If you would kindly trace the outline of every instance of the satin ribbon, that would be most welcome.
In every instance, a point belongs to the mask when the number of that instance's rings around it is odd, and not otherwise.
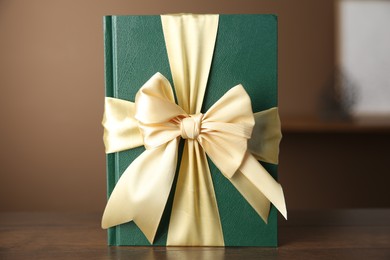
[[[232,88],[205,113],[200,113],[218,27],[218,15],[166,15],[161,17],[170,65],[178,101],[176,106],[171,85],[165,77],[158,72],[140,88],[134,103],[113,98],[106,98],[103,124],[105,129],[104,138],[107,153],[121,151],[143,145],[146,149],[125,171],[117,183],[107,203],[102,220],[102,227],[106,228],[131,221],[135,222],[152,244],[172,186],[177,163],[177,150],[180,137],[186,139],[181,162],[168,232],[167,245],[199,245],[224,246],[223,235],[214,190],[206,157],[206,153],[221,172],[237,189],[266,223],[271,203],[287,218],[287,215],[282,188],[259,163],[257,159],[277,164],[278,146],[281,138],[280,125],[277,108],[273,108],[253,114],[249,97],[241,85]]]

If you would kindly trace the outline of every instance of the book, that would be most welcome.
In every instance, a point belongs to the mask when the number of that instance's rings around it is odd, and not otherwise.
[[[205,95],[201,112],[205,111],[230,89],[238,84],[242,84],[251,98],[253,113],[277,106],[277,17],[273,15],[220,15],[216,42]],[[151,77],[158,71],[167,78],[173,85],[160,16],[156,15],[104,16],[105,55],[105,80],[106,96],[133,101],[138,90]],[[223,232],[225,246],[263,246],[272,247],[277,246],[277,212],[272,204],[267,225],[230,182],[221,174],[212,161],[208,160],[217,201]],[[144,151],[143,147],[137,148],[107,155],[107,188],[109,197],[119,178],[128,165]],[[133,221],[113,227],[108,230],[108,245],[151,245]],[[154,241],[154,245],[166,245],[169,220],[175,188],[176,178]],[[273,177],[277,179],[277,165],[260,162]]]

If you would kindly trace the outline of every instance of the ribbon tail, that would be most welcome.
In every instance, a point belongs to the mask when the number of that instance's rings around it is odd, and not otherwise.
[[[106,228],[128,222],[133,220],[143,233],[151,244],[153,243],[173,182],[176,169],[177,157],[178,139],[176,138],[166,144],[154,149],[144,151],[124,172],[117,183],[107,203],[102,220],[102,227]]]
[[[264,168],[248,151],[245,156],[242,164],[238,170],[230,180],[231,182],[266,223],[268,218],[271,203],[275,206],[282,215],[287,219],[287,211],[282,187]]]
[[[171,215],[167,241],[167,246],[201,246],[205,245],[210,246],[224,246],[224,241],[214,189],[205,153],[198,143],[192,140],[188,140],[185,144],[175,194]]]

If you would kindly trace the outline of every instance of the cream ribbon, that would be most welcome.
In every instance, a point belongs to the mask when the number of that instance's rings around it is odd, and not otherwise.
[[[165,15],[161,17],[170,65],[179,106],[175,104],[172,88],[168,80],[158,73],[145,83],[138,92],[134,103],[113,98],[106,98],[103,124],[105,128],[104,139],[107,153],[115,152],[133,148],[143,144],[147,149],[125,170],[112,192],[103,215],[102,227],[107,228],[133,220],[152,244],[172,185],[177,163],[177,151],[180,136],[186,139],[181,162],[168,232],[167,245],[195,245],[224,246],[223,235],[213,187],[205,151],[224,176],[229,179],[265,222],[267,221],[271,201],[285,218],[287,215],[282,188],[266,171],[256,159],[277,164],[278,146],[281,138],[279,118],[276,107],[253,115],[250,99],[241,85],[232,88],[204,114],[200,112],[212,58],[218,25],[218,15]]]

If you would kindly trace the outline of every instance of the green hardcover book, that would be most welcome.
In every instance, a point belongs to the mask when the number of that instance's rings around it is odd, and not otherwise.
[[[230,89],[238,84],[242,84],[251,98],[253,113],[277,106],[277,17],[273,15],[220,15],[217,36],[202,111],[205,111]],[[122,99],[134,102],[137,91],[152,76],[157,72],[163,74],[173,85],[160,16],[106,16],[104,20],[105,42],[105,64],[106,96]],[[262,246],[273,247],[277,246],[277,211],[272,204],[267,225],[231,183],[221,174],[212,161],[208,160],[213,181],[222,228],[225,246]],[[144,147],[132,149],[107,155],[107,179],[109,197],[116,183],[128,165],[144,151]],[[151,245],[133,221],[113,227],[108,230],[108,245]],[[164,212],[153,245],[166,245],[170,214],[175,188],[175,180]],[[277,176],[277,165],[260,162],[276,180]]]

